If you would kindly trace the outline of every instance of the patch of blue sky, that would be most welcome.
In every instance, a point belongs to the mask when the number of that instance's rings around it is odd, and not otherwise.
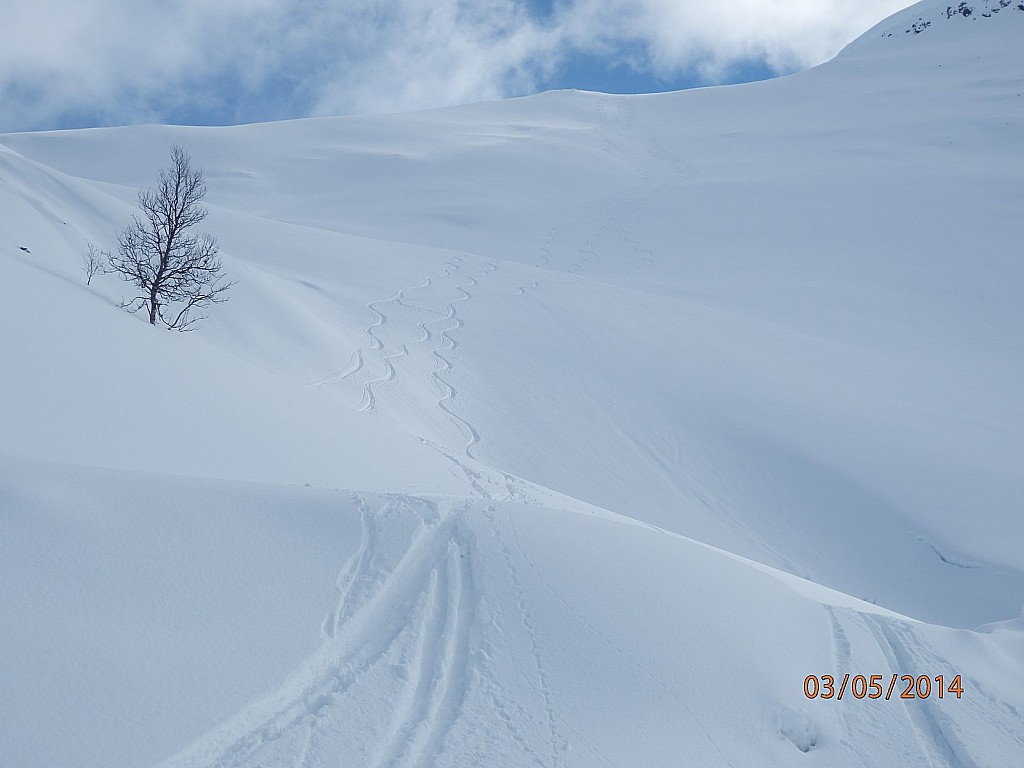
[[[566,56],[552,75],[541,82],[539,90],[574,89],[621,94],[666,92],[720,84],[734,84],[769,79],[786,73],[777,72],[760,59],[749,59],[734,63],[712,81],[694,67],[689,67],[668,73],[657,73],[650,67],[642,45],[634,44],[601,54],[573,52]]]

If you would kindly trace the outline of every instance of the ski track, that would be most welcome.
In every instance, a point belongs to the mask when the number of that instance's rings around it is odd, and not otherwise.
[[[822,605],[829,619],[829,627],[831,635],[833,666],[831,671],[833,675],[841,670],[853,669],[852,648],[849,637],[835,608],[829,605]],[[840,711],[837,719],[842,730],[840,741],[845,744],[850,745],[850,727],[846,717],[846,709]],[[802,746],[795,741],[791,734],[781,731],[779,732],[799,749],[803,750],[806,744]]]
[[[345,622],[351,618],[361,606],[368,602],[382,582],[385,575],[374,560],[379,544],[380,524],[391,516],[397,508],[397,502],[389,498],[376,515],[370,511],[363,497],[353,496],[360,511],[361,525],[361,537],[359,547],[343,568],[336,581],[336,586],[339,596],[336,608],[325,623],[330,627],[326,637],[333,637],[338,634]]]
[[[394,361],[398,358],[409,356],[409,346],[432,343],[438,336],[441,342],[430,352],[437,366],[425,374],[434,381],[440,393],[436,406],[464,433],[466,441],[461,451],[468,459],[475,460],[472,449],[481,442],[481,436],[474,424],[454,410],[453,405],[460,397],[459,390],[443,376],[455,368],[450,354],[460,346],[452,334],[464,327],[465,321],[457,314],[456,303],[470,301],[474,295],[466,289],[480,285],[480,280],[493,274],[498,268],[498,263],[491,261],[485,264],[477,275],[465,274],[462,284],[455,285],[456,297],[444,300],[444,313],[423,305],[424,298],[415,304],[407,299],[406,293],[415,290],[424,291],[430,289],[436,294],[439,288],[432,277],[426,277],[414,286],[400,289],[387,298],[369,302],[366,306],[373,319],[364,331],[370,343],[353,351],[345,366],[308,386],[319,387],[344,381],[367,368],[366,353],[378,352],[383,369],[382,374],[362,382],[357,410],[367,413],[377,410],[379,390],[395,383],[398,376]],[[417,335],[397,343],[392,351],[388,351],[379,334],[380,330],[390,324],[395,325],[383,309],[389,304],[434,316],[413,322]],[[457,271],[464,272],[465,256],[461,255],[445,262],[437,276],[448,279]],[[443,323],[447,326],[438,332],[432,331],[427,325]],[[461,467],[464,473],[471,474],[467,467]]]
[[[626,248],[615,249],[616,253],[629,254],[635,261],[632,272],[653,265],[656,252],[643,246],[633,233],[632,224],[643,213],[648,202],[664,186],[683,182],[696,174],[694,168],[675,156],[653,140],[629,138],[642,146],[651,161],[647,162],[636,161],[630,154],[616,151],[612,136],[623,138],[635,119],[635,98],[615,99],[616,109],[611,111],[609,99],[600,99],[596,107],[597,128],[602,150],[612,158],[626,162],[635,169],[640,181],[635,187],[618,192],[608,209],[595,212],[598,225],[576,250],[575,257],[565,268],[567,273],[580,277],[600,259],[599,247],[616,235]],[[401,289],[386,299],[376,300],[366,305],[374,320],[364,331],[370,343],[353,351],[346,365],[308,386],[319,387],[349,379],[367,367],[366,352],[379,352],[384,370],[381,375],[363,384],[358,409],[367,412],[375,410],[377,401],[372,389],[392,382],[397,375],[390,361],[407,353],[409,345],[431,342],[433,335],[426,325],[442,317],[414,323],[420,336],[402,341],[406,353],[386,354],[378,332],[390,321],[381,308],[390,303],[437,316],[436,310],[406,301],[406,291],[436,288],[432,277],[426,277],[417,285]],[[473,424],[455,414],[451,406],[460,395],[453,385],[441,377],[452,370],[452,361],[444,355],[458,346],[449,334],[448,345],[443,344],[432,352],[440,365],[431,374],[443,392],[438,405],[467,435],[467,444],[463,452],[473,459],[473,448],[481,438]],[[476,277],[465,272],[465,256],[461,255],[444,262],[436,277],[449,278],[459,271],[466,276],[457,290],[464,295],[446,303],[456,326],[441,332],[442,337],[461,328],[464,322],[451,311],[452,302],[472,299],[467,290],[479,285],[479,277],[487,277],[498,268],[492,261]],[[548,231],[540,248],[540,266],[551,267],[554,244],[560,229],[554,225]],[[521,285],[514,289],[519,296],[527,294],[527,286]],[[531,287],[540,287],[535,280]]]
[[[441,593],[447,591],[447,573],[444,584],[439,584],[441,577],[437,568],[430,573],[430,609],[416,651],[414,666],[417,678],[401,704],[391,728],[390,737],[380,755],[372,764],[378,768],[390,768],[401,763],[401,759],[410,753],[414,745],[418,727],[428,720],[430,702],[430,690],[434,683],[441,650],[436,644],[444,629],[442,623],[446,609],[444,602],[447,596]]]
[[[364,329],[364,333],[369,339],[369,344],[358,348],[353,351],[345,365],[322,378],[307,385],[308,388],[317,388],[345,381],[366,367],[365,352],[384,352],[384,346],[376,332],[387,323],[387,317],[379,310],[379,305],[392,303],[426,311],[431,311],[410,304],[405,301],[405,292],[433,286],[433,279],[428,276],[416,285],[400,289],[389,297],[368,302],[365,306],[373,317],[372,323]],[[460,256],[445,262],[445,268],[438,274],[443,277],[449,276],[452,271],[460,268],[459,262],[464,258]],[[364,403],[365,391],[361,395],[360,405]]]
[[[972,710],[975,720],[998,732],[999,737],[1017,746],[1020,754],[1024,755],[1024,732],[1021,728],[1022,715],[1013,705],[990,694],[978,680],[953,667],[946,658],[932,650],[912,625],[878,616],[865,616],[864,620],[875,624],[906,672],[922,674],[926,673],[933,678],[940,673],[947,681],[961,673],[965,691],[963,700],[956,701],[957,705]],[[934,697],[907,701],[908,706],[915,705],[920,712],[923,726],[950,765],[959,768],[981,768],[960,736],[960,729],[946,714],[940,700]]]
[[[364,383],[359,411],[366,412],[373,410],[376,405],[376,397],[374,393],[374,388],[394,381],[397,375],[392,360],[408,355],[408,350],[406,344],[398,344],[399,351],[382,357],[385,367],[385,375]]]
[[[385,747],[373,765],[377,768],[413,767],[428,766],[443,749],[446,735],[455,722],[465,696],[467,672],[469,664],[469,628],[473,613],[472,594],[472,575],[468,560],[469,550],[463,539],[457,536],[449,540],[446,557],[437,563],[430,576],[430,608],[421,633],[414,666],[416,679],[400,706]]]
[[[344,366],[321,379],[308,384],[306,388],[318,388],[346,380],[365,367],[364,351],[383,351],[383,344],[375,332],[386,324],[387,318],[377,307],[377,305],[392,301],[402,296],[404,288],[392,296],[386,299],[368,302],[365,306],[374,317],[370,325],[365,328],[364,332],[370,339],[369,345],[358,348],[352,352],[349,359]]]
[[[436,537],[448,546],[420,544],[423,532],[389,576],[374,565],[379,519],[388,509],[374,515],[360,499],[363,530],[360,546],[337,578],[341,597],[333,616],[326,621],[325,642],[328,646],[342,643],[364,625],[362,619],[389,596],[399,575],[418,549],[429,548],[435,555],[429,569],[418,569],[420,589],[405,594],[396,610],[393,600],[387,615],[411,618],[423,604],[410,678],[392,715],[386,740],[371,764],[374,768],[427,767],[444,748],[445,736],[455,722],[466,693],[469,626],[473,613],[472,575],[462,541],[454,533]],[[479,464],[475,450],[483,441],[478,427],[454,408],[461,395],[451,377],[459,344],[455,336],[466,326],[458,307],[473,300],[481,281],[499,268],[490,261],[478,274],[468,274],[462,256],[446,261],[436,277],[449,279],[462,275],[455,287],[456,296],[443,298],[443,313],[429,307],[444,288],[428,276],[416,285],[365,305],[373,321],[363,330],[369,342],[353,351],[345,366],[311,386],[319,386],[348,380],[368,367],[367,354],[377,353],[384,372],[363,382],[358,409],[366,413],[377,409],[379,392],[399,378],[394,361],[409,355],[409,346],[430,344],[435,367],[427,373],[438,389],[437,407],[466,438],[458,454],[421,435],[420,441],[438,451],[460,469],[480,498],[489,501],[524,499],[512,475]],[[485,515],[513,591],[522,627],[529,647],[535,685],[543,705],[547,756],[535,752],[499,699],[500,683],[492,677],[490,703],[511,738],[537,765],[559,768],[570,745],[562,731],[529,603],[509,545],[503,539],[491,505]],[[631,225],[643,212],[646,200],[638,196],[645,188],[650,195],[657,187],[652,170],[634,162],[642,182],[641,187],[617,194],[609,209],[598,213],[599,226],[583,241],[567,271],[578,276],[599,260],[599,248],[616,234],[641,266],[653,265],[654,253],[633,237]],[[375,643],[365,638],[362,652],[328,667],[336,671],[319,685],[314,701],[328,703],[384,655],[407,622],[397,622]],[[676,693],[573,610],[538,574],[549,591],[643,675],[662,687],[700,724]],[[389,304],[431,316],[410,323],[412,334],[403,340],[404,324],[395,327]],[[307,715],[308,730],[298,765],[302,765],[314,749],[320,708]],[[615,156],[604,99],[597,105],[603,150]],[[540,250],[541,265],[550,268],[558,227],[550,228]],[[253,732],[261,737],[273,735],[281,726],[281,713]],[[632,117],[632,100],[621,101],[617,118],[625,126]],[[385,327],[392,328],[388,335],[396,345],[388,349],[381,335]],[[424,294],[414,304],[405,294],[415,290]],[[522,555],[513,520],[509,519],[513,540]],[[729,764],[707,732],[703,733],[714,750]],[[597,763],[612,765],[604,755],[594,754]],[[448,524],[423,522],[426,531]],[[533,718],[517,705],[520,717]],[[516,293],[526,294],[526,286],[519,286]]]
[[[458,315],[457,304],[472,300],[475,294],[466,289],[480,284],[478,278],[467,274],[463,285],[456,285],[457,296],[444,301],[444,313],[405,300],[405,288],[393,296],[390,301],[413,310],[433,314],[432,318],[415,322],[419,337],[400,345],[400,352],[384,357],[385,371],[383,375],[365,384],[359,410],[370,411],[377,406],[373,388],[392,382],[398,376],[390,360],[408,355],[408,346],[428,343],[438,339],[437,346],[430,351],[437,365],[427,374],[434,382],[440,394],[435,404],[466,438],[461,452],[467,461],[476,462],[473,450],[482,440],[480,432],[472,422],[454,410],[453,405],[460,397],[458,389],[444,376],[454,370],[452,352],[459,348],[459,342],[451,335],[465,326],[465,321]],[[458,466],[473,487],[482,498],[491,498],[491,494],[481,485],[483,474],[470,468],[465,461],[458,458],[449,450],[422,436],[417,436],[421,441],[438,451]],[[479,275],[482,280],[498,270],[498,264],[492,261],[484,265]],[[444,277],[450,275],[452,270],[461,269],[461,264],[449,260],[441,273]],[[434,323],[445,324],[439,332],[432,332],[427,326]],[[427,278],[415,288],[426,288],[432,285],[431,279]]]
[[[461,286],[456,289],[463,295],[447,303],[448,319],[454,322],[454,326],[445,329],[440,332],[441,344],[431,352],[439,365],[430,374],[437,384],[442,394],[437,401],[437,406],[455,423],[466,432],[467,440],[462,452],[469,459],[475,459],[472,452],[473,447],[480,443],[480,434],[471,422],[454,412],[451,405],[459,396],[459,391],[441,375],[453,371],[453,365],[450,359],[443,354],[454,350],[459,346],[450,334],[464,326],[464,322],[458,317],[455,306],[456,302],[469,301],[473,296]]]
[[[471,662],[470,635],[477,598],[473,580],[471,536],[460,521],[464,508],[441,509],[422,499],[391,496],[374,512],[359,498],[363,529],[360,547],[338,574],[339,602],[319,649],[290,676],[278,691],[256,702],[165,765],[216,768],[285,764],[301,768],[320,764],[321,732],[346,691],[383,660],[397,639],[410,628],[415,632],[417,650],[410,664],[410,673],[373,766],[380,768],[428,768],[445,748],[447,736],[458,718],[467,693]],[[419,522],[405,551],[391,570],[381,569],[380,549],[388,543],[380,537],[380,525],[392,516],[414,512]],[[339,734],[331,731],[322,738],[336,746]]]
[[[898,699],[924,758],[928,759],[928,764],[940,768],[981,768],[971,757],[964,744],[957,740],[947,718],[941,713],[931,698],[923,699]],[[891,674],[919,674],[921,670],[927,670],[928,675],[944,674],[947,679],[952,679],[956,672],[950,669],[948,663],[937,654],[926,660],[918,659],[919,652],[912,650],[915,646],[921,646],[921,638],[913,636],[912,630],[896,621],[883,617],[864,614],[860,619],[875,640],[884,657],[888,660]]]
[[[446,643],[441,626],[461,626],[459,617],[468,614],[462,586],[471,575],[460,563],[465,558],[451,559],[446,570],[438,568],[431,571],[429,591],[430,605],[415,655],[415,680],[407,688],[390,729],[390,737],[372,764],[376,768],[426,765],[443,747],[443,734],[455,721],[462,696],[450,670],[468,664],[467,631],[450,632]],[[387,301],[437,316],[414,323],[420,335],[409,344],[437,343],[431,353],[437,365],[429,374],[440,391],[436,406],[464,433],[466,440],[460,457],[421,436],[421,440],[443,454],[461,470],[482,499],[494,500],[490,486],[502,486],[509,499],[522,498],[512,476],[494,469],[501,479],[491,478],[487,468],[474,469],[474,449],[482,440],[475,425],[452,408],[459,397],[458,389],[447,377],[454,369],[452,354],[460,345],[453,335],[466,325],[459,315],[458,306],[475,298],[469,289],[480,285],[477,277],[467,276],[456,288],[457,296],[446,301],[444,314],[407,301],[404,288]],[[560,732],[556,710],[526,595],[508,549],[493,522],[493,508],[487,513],[514,592],[544,709],[549,753],[545,759],[535,752],[509,716],[494,690],[501,687],[495,679],[490,697],[493,708],[514,742],[520,746],[535,764],[557,768],[563,764],[562,754],[570,744]],[[373,536],[364,507],[364,526],[361,546],[339,577],[339,584],[354,585],[372,547]],[[399,352],[384,357],[385,374],[365,384],[361,410],[368,411],[376,405],[375,388],[396,379],[391,359],[409,354],[404,343]],[[345,619],[351,615],[349,587],[334,617],[335,634],[341,632]],[[375,331],[389,321],[379,307],[384,301],[371,303],[376,321],[366,330],[371,339],[380,341]],[[482,279],[497,270],[498,264],[491,262],[480,273]],[[441,276],[449,276],[459,266],[449,261]],[[431,331],[430,324],[443,323],[441,331]],[[431,287],[429,277],[417,287]],[[611,764],[605,757],[599,756],[602,763]]]
[[[450,555],[446,568],[436,567],[430,573],[426,614],[419,635],[411,677],[388,728],[389,736],[371,764],[375,768],[397,768],[401,766],[428,766],[444,745],[444,736],[456,720],[465,692],[465,670],[469,664],[468,625],[472,612],[468,558],[457,551]],[[481,499],[492,499],[494,486],[503,487],[510,498],[521,497],[511,476],[501,472],[499,482],[487,468],[474,469],[474,448],[482,441],[477,427],[453,408],[460,392],[447,376],[454,370],[453,353],[459,346],[455,333],[466,326],[458,307],[473,300],[479,282],[498,270],[497,262],[488,262],[476,276],[466,274],[455,288],[456,296],[445,299],[443,313],[430,308],[431,298],[441,289],[429,276],[414,288],[430,292],[410,302],[403,288],[387,299],[368,304],[374,320],[365,332],[372,341],[366,351],[383,349],[377,331],[392,320],[385,311],[387,303],[432,316],[414,321],[415,335],[383,358],[385,373],[364,383],[360,411],[371,411],[377,406],[379,389],[398,378],[392,360],[409,355],[409,345],[432,344],[431,355],[437,365],[427,373],[439,390],[436,407],[466,436],[460,455],[421,436],[421,441],[437,450],[462,472]],[[378,533],[374,518],[360,499],[362,530],[360,546],[337,578],[341,597],[335,613],[325,621],[327,638],[341,638],[361,605],[376,599],[368,586],[382,583],[381,575],[371,569]],[[497,717],[514,742],[538,765],[546,765],[507,714]],[[544,675],[527,607],[524,618],[540,674]],[[496,712],[506,713],[495,692],[501,688],[495,679],[490,699]],[[440,276],[450,276],[463,265],[449,260]],[[558,742],[552,741],[551,767],[560,766]],[[354,374],[361,366],[349,363],[343,375]],[[520,605],[526,606],[521,586],[516,582]],[[546,679],[542,678],[549,706],[551,698]],[[316,725],[310,726],[310,743]]]

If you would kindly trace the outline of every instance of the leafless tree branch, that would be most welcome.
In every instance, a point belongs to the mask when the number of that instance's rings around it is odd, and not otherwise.
[[[134,215],[131,223],[119,236],[118,254],[109,256],[110,267],[138,289],[135,296],[122,302],[121,306],[131,312],[146,310],[150,324],[161,323],[170,329],[189,330],[207,316],[201,312],[211,305],[227,301],[227,290],[235,284],[223,275],[216,239],[209,235],[195,235],[188,230],[204,220],[209,212],[200,205],[207,191],[201,170],[192,168],[190,156],[176,144],[171,151],[171,165],[160,172],[158,184],[154,189],[140,191],[138,197],[141,215]]]
[[[87,241],[87,250],[82,256],[82,269],[86,276],[87,280],[86,284],[91,286],[91,281],[95,275],[105,273],[111,254],[105,251],[101,251],[91,242]]]

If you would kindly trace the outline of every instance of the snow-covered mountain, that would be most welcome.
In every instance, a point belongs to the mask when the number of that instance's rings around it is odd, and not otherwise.
[[[0,353],[6,361],[0,411],[0,767],[50,766],[740,766],[1017,766],[1024,763],[1024,529],[1019,520],[1024,488],[1024,224],[1019,214],[1024,186],[1024,8],[991,0],[961,4],[922,2],[878,25],[824,66],[776,81],[641,97],[565,92],[409,115],[316,119],[222,128],[150,126],[0,136]],[[117,308],[123,285],[111,274],[85,285],[80,262],[88,240],[109,250],[176,142],[206,173],[210,219],[236,288],[196,334],[165,334]],[[961,678],[963,695],[879,698],[807,699],[807,675],[898,676]]]

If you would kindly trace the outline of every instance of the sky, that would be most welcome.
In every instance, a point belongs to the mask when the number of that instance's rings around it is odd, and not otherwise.
[[[148,123],[218,125],[321,115],[408,111],[529,94],[558,87],[615,92],[648,92],[759,79],[800,70],[830,59],[841,47],[885,17],[910,3],[904,0],[216,0],[5,0],[0,28],[0,132]]]

